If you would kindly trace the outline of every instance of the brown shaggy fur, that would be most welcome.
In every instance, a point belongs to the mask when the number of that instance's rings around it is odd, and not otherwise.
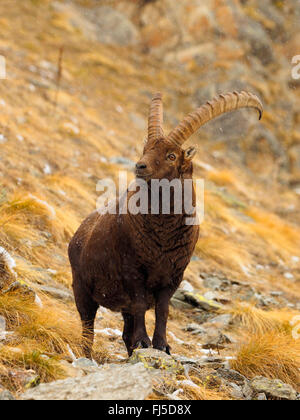
[[[70,243],[69,254],[73,275],[73,286],[77,307],[82,320],[86,356],[91,358],[91,349],[93,341],[94,321],[97,310],[100,305],[115,311],[120,311],[124,319],[124,328],[123,337],[129,356],[138,346],[149,347],[151,343],[146,331],[145,320],[145,311],[155,306],[156,324],[152,343],[154,348],[170,352],[166,337],[166,328],[170,299],[182,281],[183,275],[193,253],[199,232],[199,226],[189,226],[185,224],[186,214],[174,214],[174,198],[171,192],[171,214],[167,215],[161,213],[156,215],[148,214],[100,214],[96,210],[84,221]],[[149,197],[151,196],[151,179],[179,179],[183,183],[183,179],[192,178],[193,169],[191,160],[194,155],[194,149],[190,148],[186,151],[164,138],[147,141],[141,160],[136,165],[136,176],[147,181]],[[191,202],[195,206],[195,191]]]

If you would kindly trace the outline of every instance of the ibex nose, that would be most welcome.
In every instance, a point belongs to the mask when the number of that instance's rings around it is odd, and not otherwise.
[[[141,162],[142,163],[137,163],[136,165],[136,169],[139,170],[143,170],[147,168],[147,165],[145,163]]]

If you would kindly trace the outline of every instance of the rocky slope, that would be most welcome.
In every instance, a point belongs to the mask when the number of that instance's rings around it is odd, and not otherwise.
[[[187,270],[182,287],[173,298],[168,333],[174,360],[155,352],[137,353],[134,360],[145,365],[136,365],[145,384],[138,398],[209,399],[295,399],[300,390],[299,327],[300,238],[299,215],[300,155],[299,83],[292,78],[292,57],[297,55],[299,2],[218,0],[202,1],[100,1],[1,0],[0,54],[7,58],[7,80],[0,80],[0,178],[0,399],[20,398],[43,399],[48,392],[59,397],[62,379],[76,392],[64,398],[107,398],[107,391],[117,398],[125,398],[119,383],[95,389],[88,384],[107,382],[107,376],[122,375],[129,384],[135,367],[128,363],[121,337],[122,322],[120,315],[101,308],[96,323],[95,363],[80,359],[80,323],[74,307],[67,253],[68,241],[84,217],[95,208],[97,197],[96,182],[104,178],[117,179],[119,170],[128,170],[128,178],[133,179],[132,167],[142,150],[151,93],[160,89],[164,94],[166,129],[173,127],[184,114],[221,91],[246,89],[257,93],[263,100],[266,112],[260,124],[249,111],[227,115],[202,128],[190,141],[200,145],[194,176],[205,179],[205,216],[195,254]],[[155,322],[150,311],[146,318],[151,336]],[[82,395],[82,383],[92,392]]]

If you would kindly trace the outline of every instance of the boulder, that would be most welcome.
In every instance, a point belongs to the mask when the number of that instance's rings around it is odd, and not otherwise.
[[[122,46],[127,46],[137,44],[139,37],[138,31],[134,24],[123,14],[111,7],[107,6],[102,6],[95,9],[89,10],[85,9],[83,12],[88,19],[95,25],[95,33],[98,41],[105,44],[114,44]]]
[[[253,378],[251,382],[251,386],[256,394],[260,394],[264,393],[268,399],[279,400],[296,400],[297,396],[297,393],[291,385],[285,383],[278,379],[270,379],[260,376],[256,376],[258,377]]]
[[[42,384],[31,390],[30,389],[20,396],[22,400],[144,400],[152,391],[152,379],[147,369],[140,363],[132,365],[117,365],[113,364],[109,365],[105,365],[99,369],[99,372],[82,377],[56,381],[48,384]]]
[[[232,369],[230,369],[220,368],[219,370],[218,368],[217,374],[218,376],[227,381],[236,383],[238,385],[242,385],[247,381],[246,377],[245,377],[238,372]]]
[[[134,364],[138,363],[142,363],[145,368],[153,370],[154,369],[159,369],[166,372],[171,373],[177,374],[183,372],[183,367],[179,360],[177,360],[173,357],[161,351],[151,348],[146,349],[139,349],[135,350],[129,360],[129,363]]]
[[[136,44],[139,39],[139,34],[134,24],[122,13],[109,6],[102,6],[91,9],[80,7],[70,4],[65,4],[55,1],[52,5],[56,13],[66,20],[68,26],[73,29],[82,33],[85,37],[91,41],[98,41],[105,44],[119,45],[124,46]]]

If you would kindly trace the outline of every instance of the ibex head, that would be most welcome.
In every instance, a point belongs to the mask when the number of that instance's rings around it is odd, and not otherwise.
[[[165,137],[163,130],[163,113],[162,96],[159,92],[152,98],[150,109],[148,123],[148,137],[144,149],[142,157],[136,165],[136,176],[145,180],[156,179],[170,179],[179,178],[185,174],[192,174],[192,160],[196,152],[196,147],[190,147],[184,150],[182,147],[189,137],[193,134],[203,125],[213,119],[227,112],[233,111],[242,108],[254,108],[258,110],[259,114],[259,119],[261,119],[263,111],[262,103],[256,95],[243,91],[224,94],[219,95],[194,111],[188,115]]]

